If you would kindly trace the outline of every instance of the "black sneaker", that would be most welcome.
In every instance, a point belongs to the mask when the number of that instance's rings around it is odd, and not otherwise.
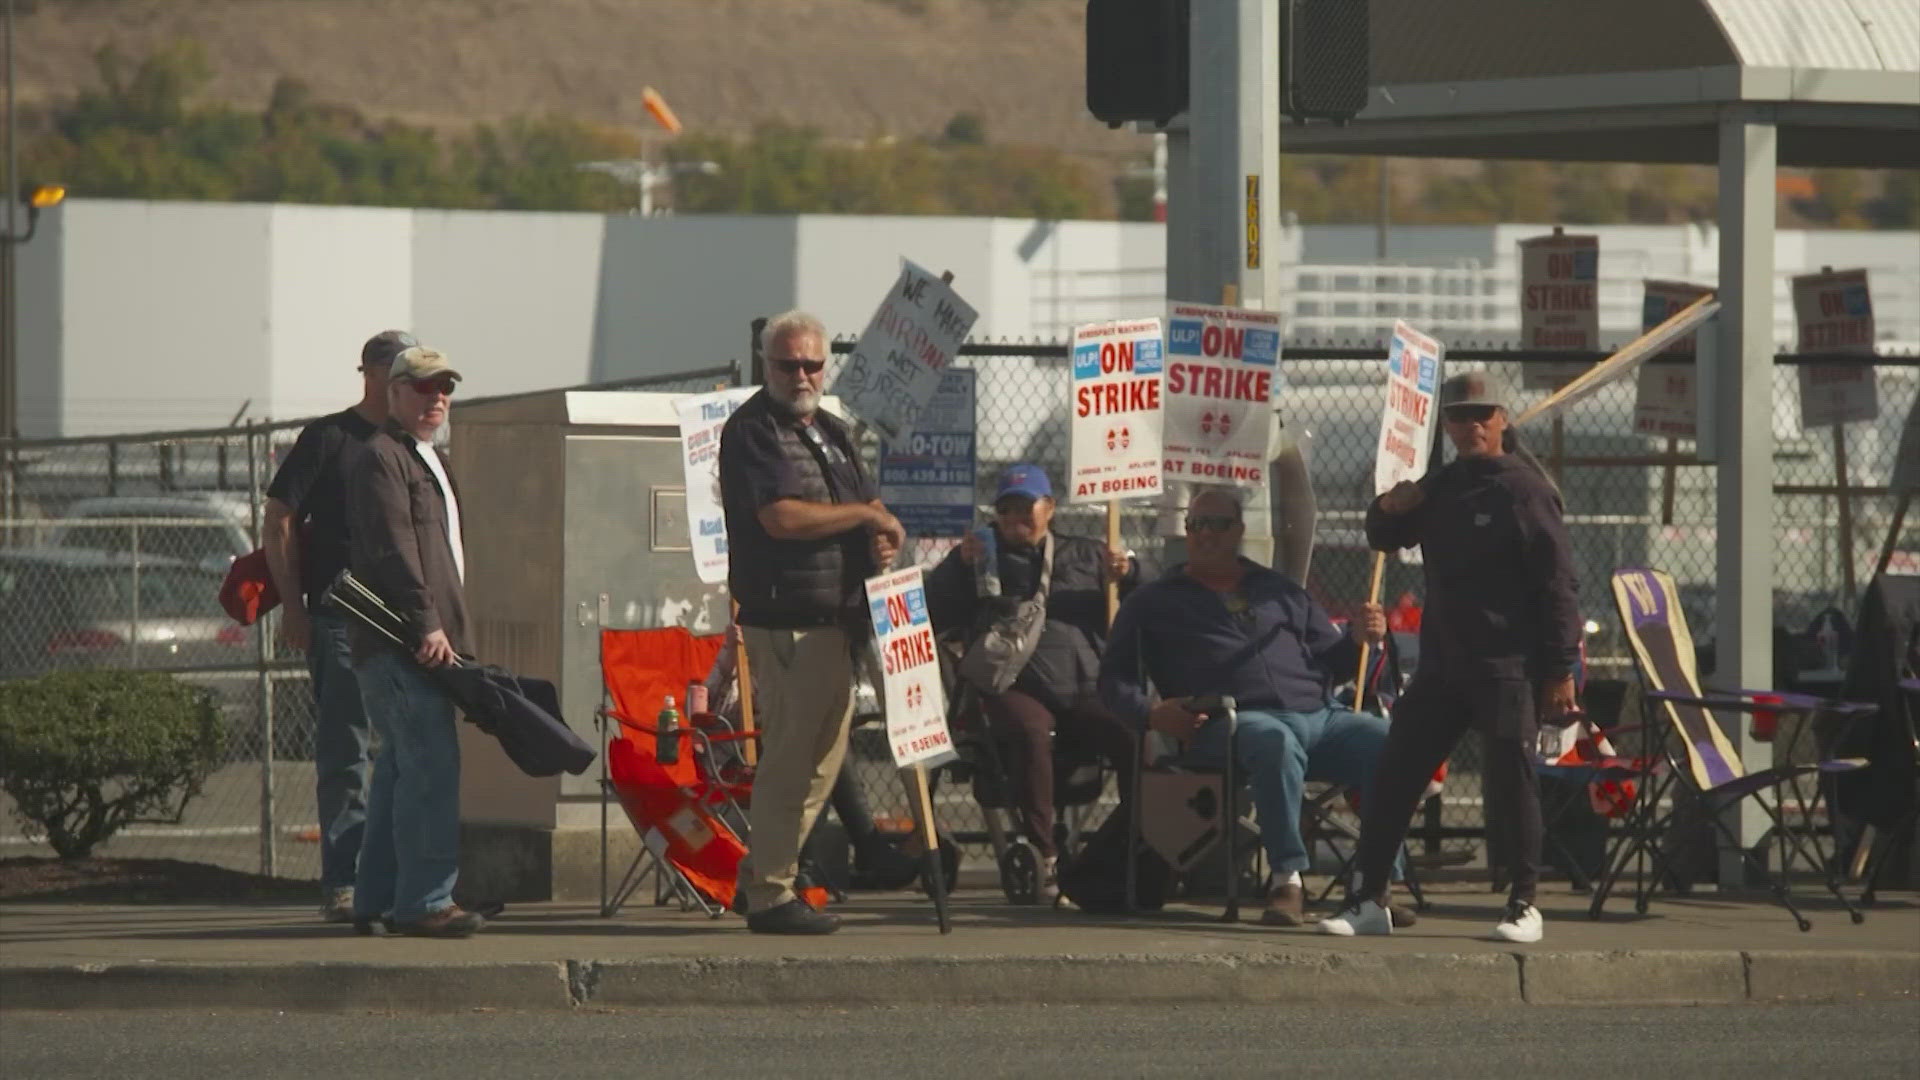
[[[821,935],[833,933],[839,929],[840,921],[837,916],[818,911],[804,901],[797,897],[765,911],[756,911],[747,915],[746,922],[750,931],[757,933],[800,935]]]

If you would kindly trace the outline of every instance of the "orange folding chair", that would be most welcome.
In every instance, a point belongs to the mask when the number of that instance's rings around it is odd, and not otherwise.
[[[602,758],[602,917],[612,916],[650,876],[656,882],[656,902],[675,896],[686,909],[697,908],[716,919],[733,905],[738,864],[747,851],[746,809],[751,799],[752,769],[739,749],[758,734],[734,731],[724,719],[712,713],[687,714],[678,733],[680,751],[671,762],[659,761],[657,716],[668,694],[680,699],[689,683],[704,679],[721,649],[724,635],[696,636],[680,626],[648,629],[603,629],[600,636],[604,702],[595,715],[608,744]],[[610,887],[606,804],[609,795],[617,800],[643,843],[618,884]],[[807,889],[802,896],[817,907],[826,903],[825,890]]]

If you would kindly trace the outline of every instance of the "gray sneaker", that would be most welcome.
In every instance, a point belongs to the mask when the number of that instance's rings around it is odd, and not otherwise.
[[[354,890],[352,886],[330,889],[324,896],[320,912],[321,919],[327,923],[353,923]]]
[[[1318,926],[1321,933],[1339,936],[1357,936],[1390,935],[1394,925],[1390,912],[1374,899],[1356,899],[1351,899],[1335,916],[1321,920]]]

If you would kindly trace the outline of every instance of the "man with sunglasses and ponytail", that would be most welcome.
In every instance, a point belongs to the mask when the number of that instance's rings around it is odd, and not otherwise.
[[[1120,720],[1170,736],[1185,746],[1187,759],[1200,766],[1219,766],[1228,752],[1226,724],[1191,707],[1192,698],[1231,694],[1238,706],[1235,762],[1252,786],[1262,840],[1273,872],[1263,924],[1296,928],[1304,923],[1303,873],[1310,861],[1299,830],[1303,786],[1307,780],[1325,780],[1353,788],[1366,803],[1388,727],[1384,718],[1343,708],[1331,699],[1331,687],[1358,666],[1360,642],[1378,645],[1386,636],[1384,612],[1374,603],[1343,634],[1297,582],[1240,554],[1244,533],[1242,495],[1233,488],[1205,488],[1191,499],[1185,520],[1188,562],[1133,592],[1118,611],[1100,669],[1100,696]],[[1392,914],[1399,925],[1412,925],[1413,910],[1395,906]],[[1147,680],[1160,695],[1157,704],[1149,696]]]
[[[357,623],[352,630],[355,672],[365,708],[382,743],[374,769],[354,899],[355,930],[372,935],[383,925],[416,936],[462,939],[482,928],[484,916],[457,906],[452,896],[458,875],[460,754],[454,702],[427,672],[454,663],[468,648],[468,620],[464,597],[465,560],[459,490],[434,439],[448,421],[452,398],[461,376],[442,352],[416,345],[395,356],[388,375],[388,420],[353,456],[347,483],[353,574],[392,608],[412,632],[406,648]]]
[[[1358,861],[1362,880],[1339,915],[1321,922],[1323,932],[1345,936],[1392,932],[1380,906],[1389,856],[1399,849],[1428,779],[1472,727],[1483,733],[1482,771],[1488,829],[1503,837],[1512,877],[1508,901],[1493,938],[1522,944],[1542,940],[1542,918],[1534,903],[1543,830],[1533,759],[1539,723],[1566,724],[1577,713],[1574,680],[1580,637],[1571,551],[1558,489],[1512,438],[1504,388],[1486,371],[1453,375],[1443,383],[1439,397],[1444,431],[1456,449],[1455,459],[1416,483],[1403,481],[1377,498],[1366,513],[1370,546],[1382,551],[1418,545],[1422,548],[1426,588],[1419,670],[1396,704],[1373,798],[1363,809]]]
[[[729,550],[729,587],[757,688],[756,715],[763,733],[750,810],[750,851],[740,867],[738,882],[751,932],[785,934],[827,934],[838,929],[838,918],[813,908],[794,891],[801,844],[832,789],[846,751],[853,700],[854,656],[871,638],[863,581],[892,562],[905,538],[901,523],[883,506],[845,423],[820,407],[828,347],[825,327],[812,315],[794,310],[769,319],[760,334],[766,384],[734,412],[721,431],[718,468]]]

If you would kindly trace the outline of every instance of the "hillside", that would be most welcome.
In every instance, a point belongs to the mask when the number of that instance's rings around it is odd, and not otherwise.
[[[303,79],[320,99],[349,103],[366,113],[442,127],[552,113],[648,131],[639,100],[640,87],[651,84],[666,96],[691,133],[743,135],[759,122],[782,121],[846,138],[934,135],[958,112],[978,112],[994,141],[1034,143],[1101,157],[1142,152],[1145,137],[1107,130],[1083,111],[1082,0],[20,0],[18,93],[29,106],[61,101],[94,79],[94,53],[105,44],[134,57],[181,37],[203,42],[216,77],[206,93],[236,106],[258,108],[280,75]]]

